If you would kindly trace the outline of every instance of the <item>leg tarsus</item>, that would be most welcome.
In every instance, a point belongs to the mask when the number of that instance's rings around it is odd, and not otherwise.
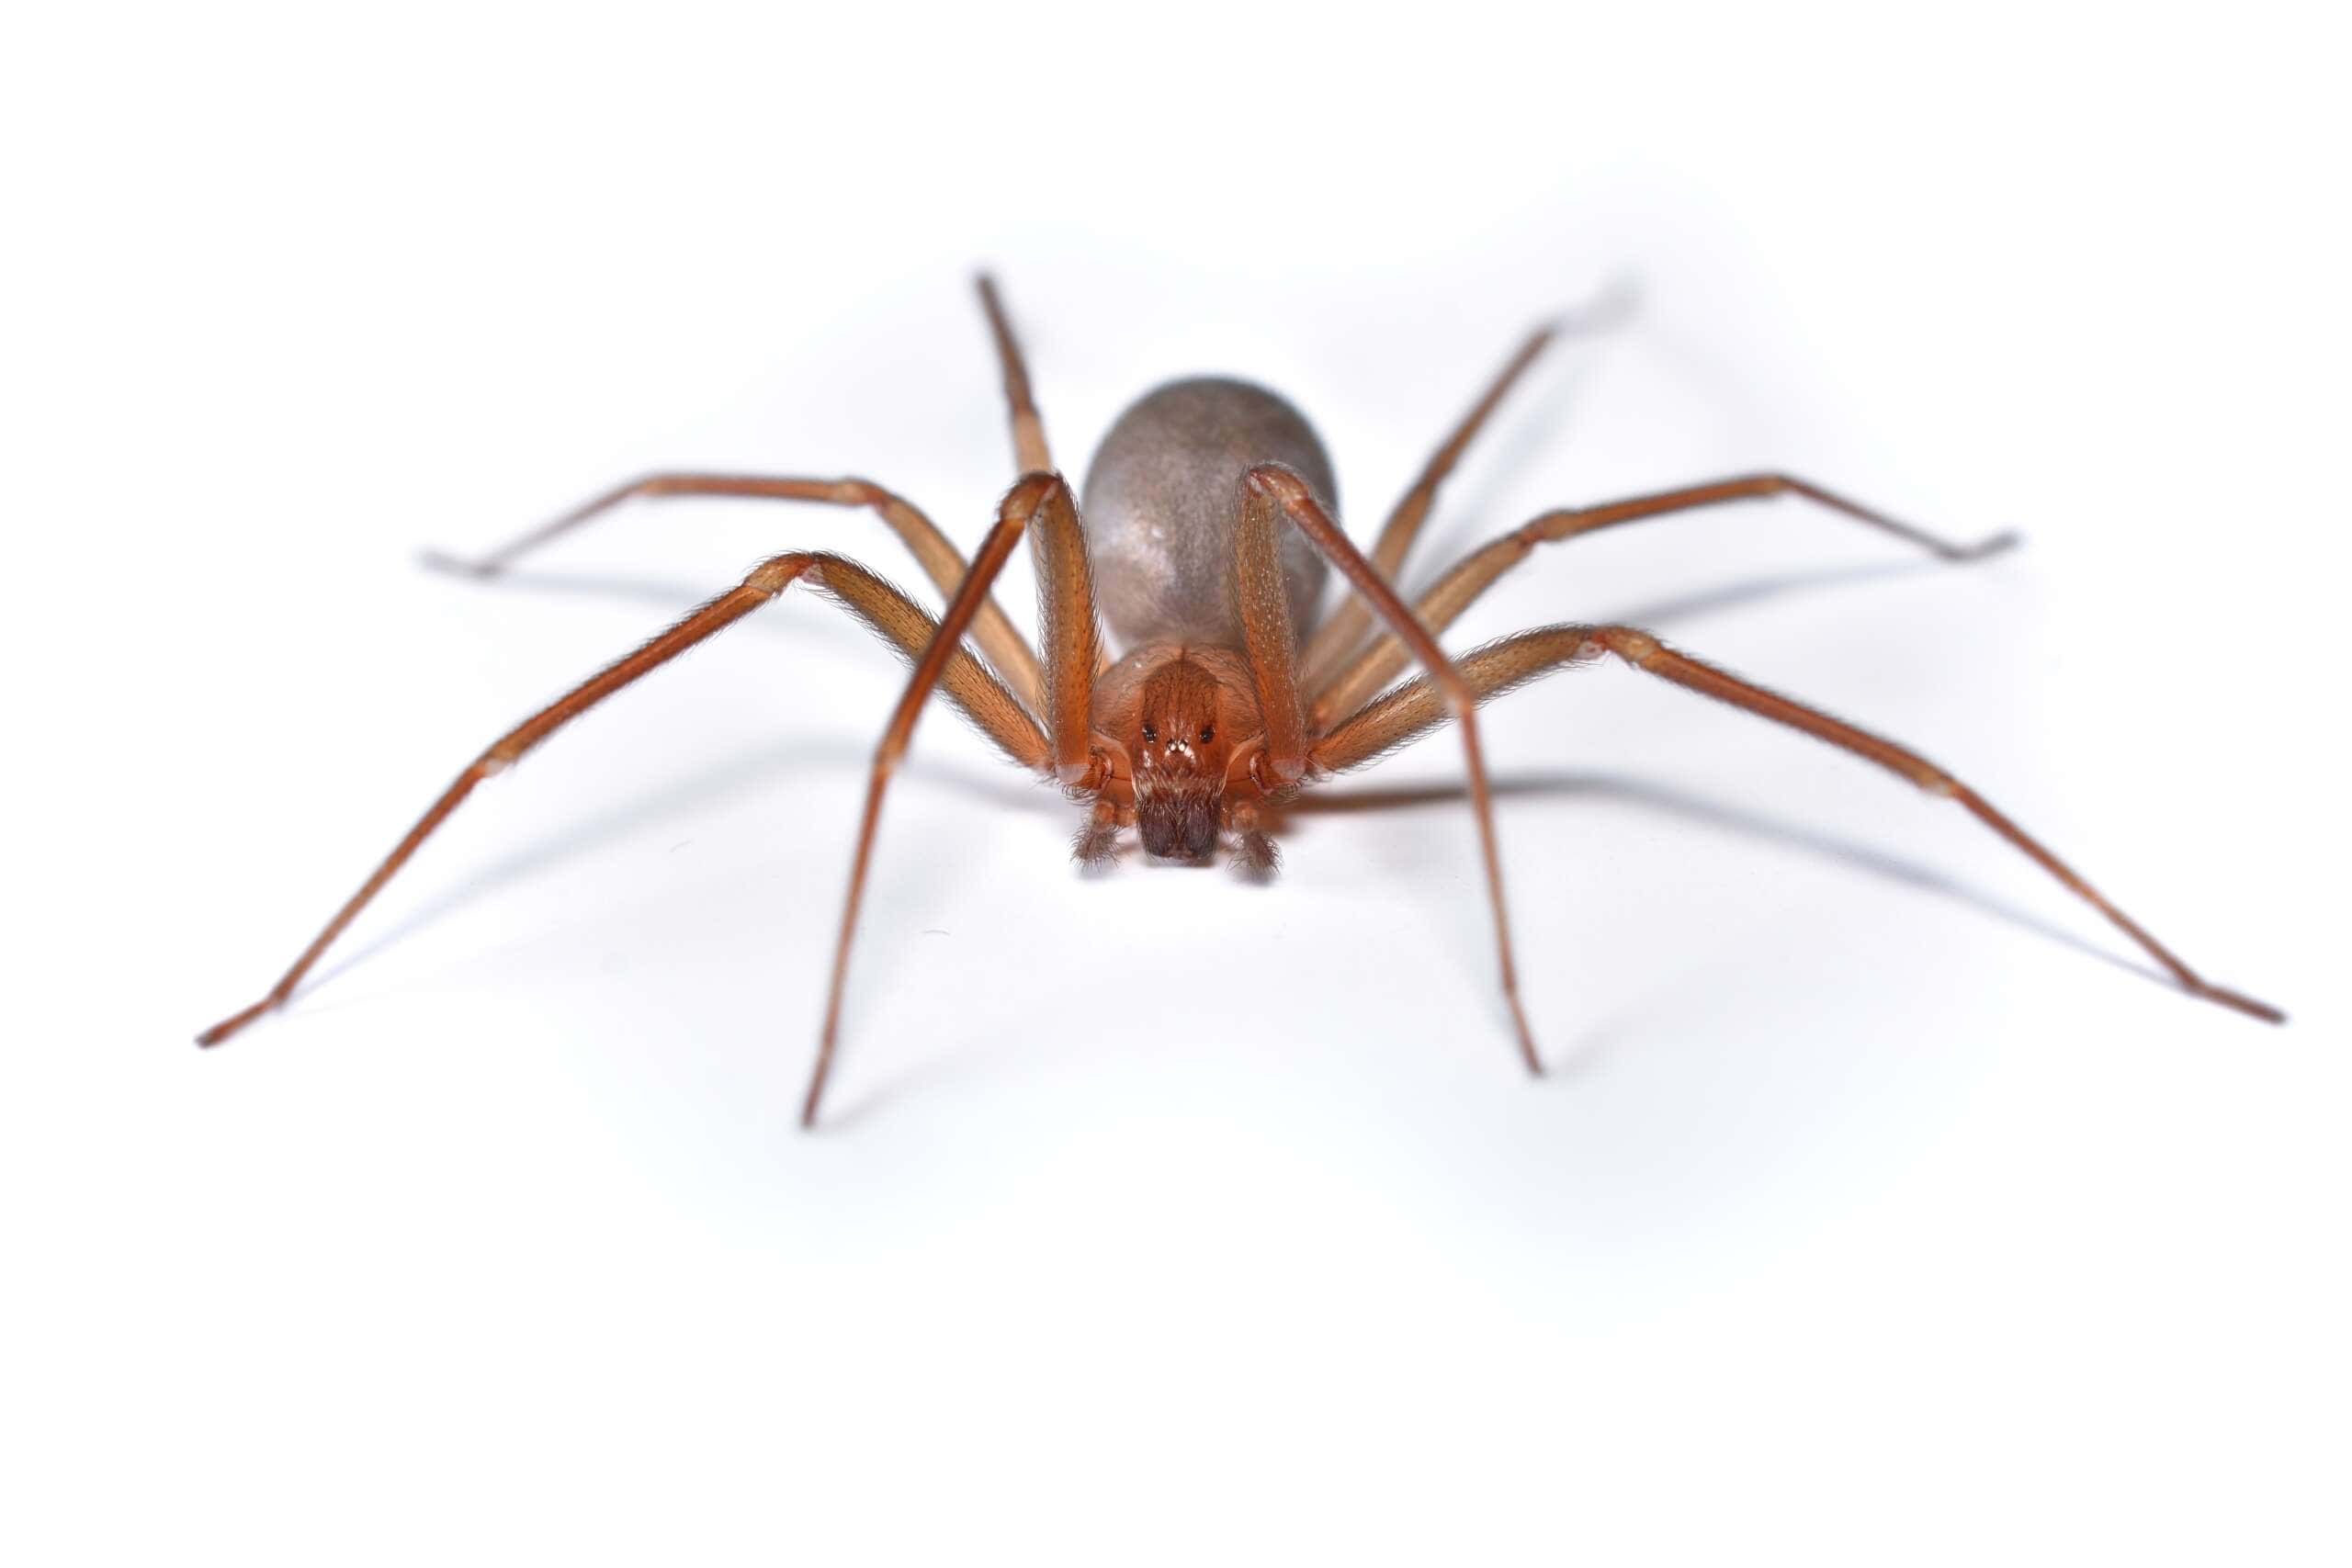
[[[1253,829],[1237,835],[1231,863],[1236,872],[1243,880],[1261,884],[1272,882],[1279,875],[1281,857],[1278,844],[1262,830]]]
[[[1089,870],[1100,870],[1115,861],[1120,826],[1117,809],[1109,800],[1098,799],[1088,818],[1076,833],[1072,845],[1072,859]]]
[[[2199,980],[2183,985],[2183,988],[2193,995],[2241,1012],[2263,1021],[2277,1025],[2284,1025],[2289,1016],[2280,1009],[2237,992]]]
[[[1514,979],[1506,985],[1505,994],[1524,1065],[1532,1077],[1541,1077],[1546,1074],[1536,1048],[1518,992]]]
[[[1258,803],[1245,800],[1235,804],[1230,809],[1227,825],[1234,837],[1231,864],[1236,874],[1246,881],[1261,884],[1274,880],[1280,869],[1280,846],[1263,828]]]
[[[1035,405],[1025,361],[991,275],[984,271],[976,275],[974,281],[999,356],[1017,467],[1023,474],[1051,472],[1052,465],[1041,417]]]
[[[196,1044],[208,1048],[219,1045],[237,1033],[265,1012],[280,1006],[285,998],[276,989],[265,998],[206,1030],[196,1038]]]

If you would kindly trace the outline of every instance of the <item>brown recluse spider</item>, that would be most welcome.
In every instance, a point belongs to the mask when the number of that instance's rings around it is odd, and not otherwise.
[[[1124,412],[1093,456],[1080,506],[1052,464],[1020,349],[989,277],[978,288],[1001,365],[1020,478],[969,567],[920,509],[865,480],[662,472],[622,485],[478,561],[438,563],[483,575],[628,499],[663,495],[762,497],[872,509],[909,547],[948,603],[939,620],[865,568],[831,553],[795,551],[763,560],[742,581],[507,732],[462,772],[261,1000],[203,1032],[199,1043],[216,1045],[288,998],[317,958],[471,791],[602,699],[783,594],[797,581],[825,592],[912,660],[912,674],[875,752],[839,930],[820,1041],[801,1117],[813,1124],[833,1058],[851,945],[886,786],[935,686],[1016,765],[1051,778],[1089,813],[1073,846],[1080,862],[1103,862],[1129,826],[1151,856],[1203,861],[1226,839],[1243,869],[1269,874],[1277,857],[1261,812],[1340,773],[1371,764],[1451,719],[1459,727],[1507,1008],[1526,1068],[1543,1070],[1520,1001],[1476,711],[1483,702],[1564,667],[1610,655],[1666,682],[1816,737],[1962,807],[2111,920],[2190,993],[2276,1023],[2278,1009],[2208,982],[1964,783],[1909,750],[1673,649],[1632,626],[1563,624],[1521,632],[1451,660],[1435,640],[1488,586],[1545,543],[1723,502],[1793,493],[1952,561],[1974,560],[2008,546],[2010,536],[1957,547],[1784,473],[1750,475],[1537,516],[1464,558],[1409,608],[1391,587],[1440,486],[1495,407],[1554,334],[1547,325],[1530,335],[1421,470],[1366,555],[1333,521],[1335,483],[1323,446],[1302,415],[1272,391],[1239,380],[1202,377],[1161,385]],[[1036,563],[1044,660],[988,596],[1014,544],[1026,535]],[[1330,565],[1353,594],[1317,629],[1314,610]],[[1126,649],[1109,656],[1097,615]],[[1423,673],[1390,685],[1412,661]]]

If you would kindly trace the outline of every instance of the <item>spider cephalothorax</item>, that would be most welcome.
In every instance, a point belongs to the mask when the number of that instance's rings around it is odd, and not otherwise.
[[[1117,741],[1136,826],[1145,852],[1154,856],[1199,861],[1212,854],[1224,822],[1228,781],[1238,746],[1261,729],[1245,661],[1227,649],[1156,644],[1137,650],[1116,662],[1096,684],[1093,702],[1094,728]]]

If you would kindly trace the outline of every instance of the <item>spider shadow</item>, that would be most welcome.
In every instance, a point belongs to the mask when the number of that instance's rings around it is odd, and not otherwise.
[[[302,987],[300,995],[312,993],[437,922],[482,898],[604,845],[623,840],[663,821],[684,818],[759,786],[796,773],[825,769],[864,771],[871,761],[873,745],[845,736],[782,742],[749,751],[718,767],[707,768],[581,820],[571,822],[472,871],[407,910],[395,922],[323,967]],[[996,808],[1058,807],[1058,797],[1007,776],[911,757],[900,761],[897,777],[943,784]]]
[[[1933,559],[1900,559],[1851,566],[1812,569],[1761,574],[1712,587],[1650,601],[1598,618],[1600,623],[1657,629],[1698,620],[1792,595],[1952,571],[1955,564]]]
[[[2102,946],[2036,913],[1954,879],[1940,871],[1861,842],[1630,775],[1607,773],[1566,771],[1495,779],[1489,792],[1495,798],[1573,796],[1630,806],[1691,825],[1784,847],[1959,904],[2041,938],[2171,987],[2171,976]],[[1307,795],[1283,807],[1283,818],[1340,817],[1432,806],[1466,807],[1467,785],[1448,784]]]
[[[463,876],[409,909],[387,928],[327,967],[302,988],[307,997],[456,911],[583,853],[763,787],[820,770],[863,770],[871,751],[861,740],[844,737],[765,746],[645,793],[590,818],[564,825]],[[1776,845],[1955,903],[2023,931],[2169,987],[2171,978],[2039,915],[1926,865],[1862,842],[1630,774],[1564,770],[1502,776],[1492,781],[1491,793],[1501,799],[1585,800],[1632,807],[1690,826]],[[982,1072],[1017,1043],[1006,1040],[912,1064],[829,1107],[824,1125],[834,1132],[854,1129],[898,1098]],[[1467,798],[1464,785],[1441,784],[1316,793],[1287,803],[1268,824],[1278,835],[1296,822],[1427,807],[1463,808]],[[1059,813],[1068,807],[1056,795],[995,772],[909,759],[900,772],[947,787],[986,807]],[[1555,1067],[1580,1075],[1594,1070],[1608,1045],[1591,1041]],[[1122,871],[1141,857],[1122,857]]]
[[[654,607],[673,621],[733,585],[735,581],[690,583],[634,574],[505,569],[487,577],[449,566],[441,551],[421,551],[418,564],[429,575],[488,591],[633,602]],[[780,616],[771,614],[752,616],[741,625],[750,629],[842,649],[871,646],[874,638],[858,625],[845,616]]]

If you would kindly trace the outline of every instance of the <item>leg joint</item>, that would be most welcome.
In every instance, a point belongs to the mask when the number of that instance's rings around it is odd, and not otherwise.
[[[1649,634],[1630,626],[1608,626],[1592,628],[1576,656],[1580,659],[1596,658],[1603,652],[1611,652],[1638,667],[1646,668],[1665,651],[1662,645]]]
[[[1540,514],[1521,526],[1511,536],[1519,543],[1518,558],[1523,558],[1539,544],[1557,541],[1579,532],[1588,515],[1586,512],[1577,509],[1561,509]]]
[[[771,558],[762,563],[744,578],[743,586],[772,599],[780,594],[795,581],[804,576],[808,578],[812,586],[822,586],[819,555],[808,552],[793,552]]]

